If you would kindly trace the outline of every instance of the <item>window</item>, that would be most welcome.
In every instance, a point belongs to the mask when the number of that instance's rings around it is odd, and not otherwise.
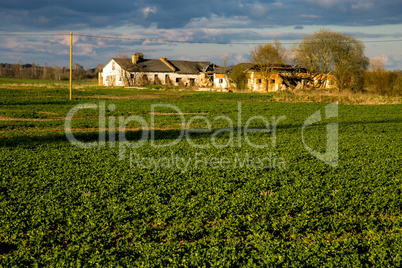
[[[192,86],[195,86],[195,79],[193,78],[188,79],[190,80],[190,84],[188,85]]]
[[[165,77],[165,84],[167,85],[171,85],[172,84],[170,78],[168,74],[166,74]]]
[[[221,84],[223,83],[223,79],[221,77],[219,80],[220,85]]]
[[[206,80],[210,82],[213,82],[214,79],[212,74],[206,74]]]
[[[271,83],[275,83],[275,79],[271,79],[270,82]]]
[[[160,84],[160,82],[158,74],[154,74],[154,84]]]
[[[257,79],[256,83],[257,81],[257,84],[261,84],[262,82],[262,80],[261,79]]]
[[[115,62],[112,62],[112,70],[115,70]]]
[[[181,81],[182,78],[176,78],[176,83],[182,82]]]

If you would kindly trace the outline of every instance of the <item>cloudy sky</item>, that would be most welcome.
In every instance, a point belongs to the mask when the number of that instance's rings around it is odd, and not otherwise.
[[[82,65],[87,68],[106,63],[111,58],[122,52],[129,55],[135,52],[143,52],[146,58],[166,57],[172,59],[205,60],[220,64],[223,55],[227,55],[231,64],[247,61],[249,52],[256,44],[272,42],[273,38],[277,38],[288,48],[308,34],[323,28],[350,34],[363,41],[366,47],[367,57],[384,57],[388,69],[402,69],[402,0],[284,0],[280,1],[244,0],[117,0],[113,1],[97,0],[71,0],[67,1],[55,0],[0,0],[0,15],[2,19],[0,26],[0,62],[16,63],[20,62],[65,66],[69,65],[69,33],[74,32],[74,62]]]

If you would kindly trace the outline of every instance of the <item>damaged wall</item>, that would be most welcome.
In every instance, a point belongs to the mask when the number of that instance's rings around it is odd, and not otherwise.
[[[270,75],[268,79],[264,78],[261,73],[256,70],[251,69],[247,70],[248,86],[249,89],[254,92],[274,92],[279,90],[296,89],[308,89],[317,88],[326,89],[335,87],[335,80],[334,76],[330,75],[316,74],[312,74],[305,69],[296,68],[287,66],[283,67],[276,67],[274,73]]]
[[[150,84],[160,84],[164,85],[183,86],[196,86],[200,84],[201,80],[200,75],[192,74],[180,74],[169,72],[170,73],[150,72],[137,72],[132,74],[133,84],[141,84],[145,85]]]
[[[270,75],[269,79],[265,79],[259,72],[249,72],[248,74],[247,72],[248,83],[248,87],[251,91],[256,92],[273,92],[277,91],[282,88],[283,81],[282,76],[277,73]]]

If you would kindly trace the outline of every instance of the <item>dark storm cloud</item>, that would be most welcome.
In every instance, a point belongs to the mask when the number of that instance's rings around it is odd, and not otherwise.
[[[300,1],[292,0],[279,2],[271,1],[219,0],[176,0],[172,1],[160,0],[118,0],[114,1],[96,0],[85,1],[81,0],[59,1],[55,0],[49,1],[45,0],[39,1],[16,0],[12,1],[3,1],[0,11],[3,22],[0,26],[0,31],[55,30],[79,30],[91,28],[112,28],[122,26],[139,26],[148,27],[152,25],[160,29],[181,28],[190,25],[194,27],[203,27],[203,22],[213,29],[213,24],[209,23],[214,18],[231,21],[224,27],[249,27],[253,28],[295,25],[377,25],[402,23],[402,5],[401,1],[387,0],[380,1],[368,0],[304,0]]]
[[[134,11],[140,8],[132,1],[118,0],[114,2],[106,1],[81,1],[77,0],[63,1],[35,1],[18,0],[11,1],[1,6],[0,11],[4,23],[0,24],[0,30],[5,31],[22,30],[61,30],[66,29],[77,30],[91,28],[117,27],[129,24],[130,17],[133,17]]]

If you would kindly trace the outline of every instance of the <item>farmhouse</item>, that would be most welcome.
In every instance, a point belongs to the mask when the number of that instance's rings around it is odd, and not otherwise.
[[[137,85],[158,84],[180,86],[204,86],[222,88],[227,87],[226,79],[224,79],[224,74],[221,74],[222,68],[210,62],[200,61],[193,61],[171,60],[162,57],[159,59],[145,59],[143,53],[134,53],[131,58],[113,58],[103,67],[102,71],[99,75],[99,84],[107,86],[124,86]]]
[[[273,92],[281,90],[294,89],[319,88],[329,88],[334,86],[334,79],[332,75],[315,74],[310,72],[308,69],[297,66],[294,66],[281,64],[269,66],[264,66],[264,69],[268,70],[269,74],[267,78],[262,75],[261,67],[253,64],[246,64],[246,71],[245,69],[249,89],[255,92]]]

